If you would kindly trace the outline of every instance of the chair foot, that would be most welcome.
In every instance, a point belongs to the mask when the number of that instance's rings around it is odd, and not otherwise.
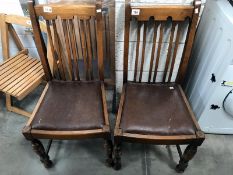
[[[34,139],[31,141],[34,152],[40,157],[40,161],[44,164],[45,168],[51,168],[53,166],[53,162],[50,160],[49,156],[45,151],[44,147],[40,141],[36,139]]]
[[[197,151],[197,146],[195,145],[189,144],[191,145],[188,145],[183,154],[181,157],[181,158],[178,165],[176,167],[176,172],[181,173],[183,173],[188,166],[188,162],[194,157]]]
[[[121,168],[121,150],[120,145],[114,145],[113,152],[114,160],[114,164],[113,168],[116,170],[120,170]]]
[[[111,140],[106,140],[104,145],[106,152],[107,157],[105,162],[106,166],[111,167],[113,166],[113,161],[112,157],[113,145]]]

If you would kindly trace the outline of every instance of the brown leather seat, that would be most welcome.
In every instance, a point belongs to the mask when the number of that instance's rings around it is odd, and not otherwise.
[[[101,83],[97,81],[95,82],[82,82],[74,81],[70,82],[64,81],[49,81],[49,87],[45,96],[32,122],[32,129],[49,130],[61,130],[61,131],[99,129],[103,127],[104,123],[104,118],[102,101],[101,92]]]
[[[122,117],[120,126],[123,132],[133,133],[140,134],[167,135],[184,135],[195,134],[196,129],[197,130],[188,110],[185,102],[182,96],[179,88],[177,84],[164,85],[160,84],[126,83],[125,99],[122,113]]]

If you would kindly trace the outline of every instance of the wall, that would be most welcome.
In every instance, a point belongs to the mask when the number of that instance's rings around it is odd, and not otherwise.
[[[26,28],[20,26],[14,25],[15,29],[24,46],[24,47],[28,49],[30,54],[33,57],[37,57],[38,59],[38,54],[36,49],[32,35],[30,32],[25,32]],[[23,15],[23,12],[19,2],[19,0],[0,0],[0,13],[10,14]],[[13,56],[17,53],[18,50],[11,37],[10,35],[10,55]],[[0,64],[3,60],[2,53],[2,43],[0,43]]]
[[[124,6],[125,0],[116,0],[115,3],[116,10],[115,13],[115,45],[116,49],[115,50],[116,80],[117,92],[121,92],[121,89],[123,81],[123,53],[124,31]],[[194,2],[192,0],[131,0],[132,5],[158,4],[161,5],[167,4],[178,5],[188,5]],[[150,51],[145,54],[144,73],[143,71],[142,81],[146,81],[148,76],[149,64],[150,55],[152,47],[151,41],[153,37],[152,32],[149,30],[147,33],[147,39],[146,48]],[[179,62],[181,58],[184,44],[185,33],[187,28],[186,29],[184,25],[183,36],[180,41],[178,52],[177,61],[175,65],[172,77],[172,81],[175,80],[179,65]],[[162,45],[161,62],[160,60],[159,70],[162,70],[163,62],[165,63],[165,57],[162,55],[166,55],[169,37],[166,31],[165,34]],[[135,51],[129,54],[129,75],[128,79],[131,80],[133,79],[133,75],[135,55]],[[135,46],[136,42],[136,26],[133,22],[130,31],[131,35],[130,36],[130,42],[129,47]],[[155,81],[161,81],[164,72],[158,72],[158,77]],[[202,7],[200,15],[201,15],[205,4],[205,0],[202,0]],[[141,28],[141,34],[143,33]],[[140,56],[139,59],[140,61]]]

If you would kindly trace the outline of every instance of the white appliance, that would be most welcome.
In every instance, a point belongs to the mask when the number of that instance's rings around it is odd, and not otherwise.
[[[233,93],[229,93],[233,88],[231,85],[233,81],[233,7],[228,0],[208,0],[201,20],[198,29],[188,72],[189,77],[186,83],[185,90],[194,112],[203,131],[207,133],[233,134]],[[226,81],[224,84],[230,86],[223,86],[222,83]]]

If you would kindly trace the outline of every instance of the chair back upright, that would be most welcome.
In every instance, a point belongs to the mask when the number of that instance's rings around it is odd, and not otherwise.
[[[102,81],[104,80],[103,55],[103,30],[102,7],[101,1],[97,0],[95,5],[89,4],[79,5],[81,4],[45,4],[35,5],[33,1],[29,2],[28,5],[34,33],[37,49],[40,56],[47,80],[55,79],[72,81],[75,80],[91,80],[98,79]],[[43,17],[46,23],[47,31],[47,36],[50,44],[51,54],[53,58],[55,72],[53,76],[49,67],[47,56],[47,49],[44,42],[39,25],[38,17]],[[96,48],[92,45],[93,37],[96,37]],[[97,49],[97,59],[95,58],[93,50]]]
[[[131,79],[134,82],[146,82],[150,83],[161,82],[165,83],[168,82],[176,82],[182,84],[184,78],[192,48],[201,5],[201,0],[194,0],[193,5],[167,5],[135,6],[126,3],[125,14],[125,22],[124,45],[124,55],[123,78],[124,83]],[[185,40],[184,44],[180,44],[181,40]],[[183,46],[182,54],[179,58],[180,52]],[[134,54],[135,60],[131,61]],[[149,33],[153,37],[147,37]],[[168,42],[164,41],[167,36]],[[135,40],[132,33],[133,33],[135,33]]]

